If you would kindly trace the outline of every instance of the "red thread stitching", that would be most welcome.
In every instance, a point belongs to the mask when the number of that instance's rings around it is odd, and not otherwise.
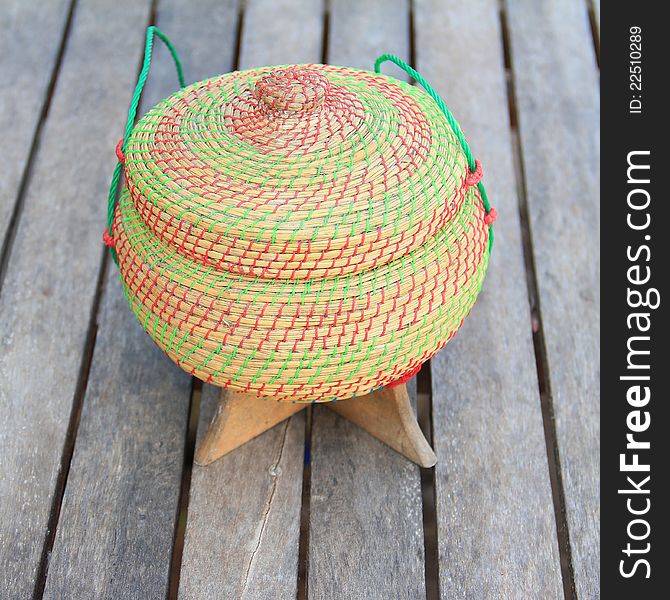
[[[418,374],[421,369],[422,365],[420,363],[418,366],[407,372],[402,376],[398,379],[386,385],[388,386],[386,387],[393,388],[408,382],[411,378]]]

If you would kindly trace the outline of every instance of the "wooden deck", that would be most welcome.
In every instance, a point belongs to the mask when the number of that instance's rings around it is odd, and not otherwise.
[[[48,2],[5,0],[0,11],[0,130],[3,140],[0,198],[0,598],[220,599],[594,599],[599,598],[599,190],[598,5],[587,0],[245,0],[52,0]],[[437,467],[423,471],[323,407],[294,417],[207,468],[193,466],[194,444],[209,420],[219,391],[190,378],[153,346],[126,306],[114,266],[106,258],[100,235],[105,223],[106,191],[142,51],[145,27],[153,22],[166,32],[179,48],[188,82],[235,69],[268,64],[322,61],[370,69],[377,55],[388,51],[409,59],[442,95],[462,125],[483,165],[490,198],[499,212],[493,256],[483,293],[461,332],[412,383],[420,422],[431,437],[439,460]],[[167,53],[158,48],[143,103],[145,109],[178,87]]]

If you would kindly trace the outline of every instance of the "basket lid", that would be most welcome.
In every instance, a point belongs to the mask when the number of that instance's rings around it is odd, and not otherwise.
[[[186,87],[151,109],[135,126],[125,146],[125,175],[137,212],[152,231],[175,250],[213,269],[268,279],[319,279],[361,272],[407,254],[435,235],[459,210],[467,189],[468,165],[457,136],[432,98],[420,89],[389,77],[355,69],[321,65],[290,65],[230,73]]]

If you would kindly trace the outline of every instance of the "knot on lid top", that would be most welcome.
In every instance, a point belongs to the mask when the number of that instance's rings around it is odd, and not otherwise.
[[[275,69],[257,81],[254,88],[254,95],[271,110],[296,112],[311,111],[319,107],[327,96],[329,91],[330,85],[328,78],[314,70],[301,67]]]

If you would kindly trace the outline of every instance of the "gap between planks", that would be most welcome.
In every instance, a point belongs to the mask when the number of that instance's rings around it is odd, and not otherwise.
[[[193,377],[191,383],[191,393],[189,403],[189,409],[184,447],[184,458],[181,477],[180,490],[175,523],[175,531],[172,548],[172,554],[170,566],[168,588],[168,600],[177,600],[186,529],[188,518],[188,509],[191,478],[194,466],[194,459],[196,443],[197,430],[200,414],[200,405],[202,396],[203,382]]]
[[[61,458],[61,465],[56,483],[56,490],[52,500],[46,535],[35,579],[34,598],[41,598],[45,587],[49,556],[52,549],[69,468],[74,451],[74,443],[79,423],[84,395],[96,336],[95,317],[99,303],[100,291],[103,279],[98,277],[97,289],[88,329],[79,375],[67,428],[66,440]],[[7,231],[0,250],[0,295],[19,222],[23,211],[24,201],[43,127],[47,117],[58,78],[77,3],[77,0],[71,0],[69,6],[58,48],[38,120],[33,135],[27,160],[21,178],[14,206],[10,218]]]
[[[70,4],[53,66],[38,120],[33,134],[27,159],[20,181],[19,186],[5,236],[0,247],[0,295],[1,295],[7,268],[18,226],[23,210],[26,192],[31,176],[35,158],[43,127],[48,114],[68,39],[75,10],[78,0],[70,0]]]
[[[304,454],[303,459],[303,474],[301,494],[301,504],[298,549],[298,564],[296,600],[309,600],[309,551],[311,508],[311,475],[312,427],[313,422],[314,406],[309,406],[306,412],[305,421]],[[323,5],[321,55],[320,59],[322,64],[327,64],[329,49],[329,39],[331,31],[330,24],[330,15],[331,11],[330,0],[324,0]]]
[[[83,352],[63,449],[60,468],[50,511],[47,533],[35,581],[33,600],[41,600],[44,594],[48,573],[50,556],[55,542],[64,496],[74,452],[97,336],[99,311],[105,288],[105,283],[109,261],[109,252],[103,247],[93,302],[91,308]],[[47,118],[52,96],[55,88],[77,6],[79,0],[72,0],[70,6],[51,80],[48,88],[47,95],[37,127],[21,186],[10,225],[10,229],[3,245],[0,261],[0,294],[4,278],[5,267],[11,253],[11,243],[22,211],[23,201],[42,127]],[[147,27],[155,23],[155,17],[157,0],[152,0]],[[136,70],[138,77],[142,67],[142,58]]]
[[[188,513],[192,473],[195,467],[194,460],[203,386],[203,382],[193,377],[187,430],[178,510],[169,576],[168,591],[168,600],[177,600],[179,593],[181,569],[188,517]],[[239,70],[245,10],[245,0],[241,0],[238,9],[233,50],[232,71]],[[154,0],[152,6],[152,24],[157,23],[160,0]]]
[[[35,581],[34,600],[40,600],[44,593],[47,579],[50,557],[54,545],[64,497],[71,465],[74,454],[77,436],[97,337],[97,317],[103,293],[107,262],[107,252],[104,248],[94,298],[90,313],[85,343],[77,382],[64,443],[59,472],[56,482],[56,487],[52,502],[46,537]]]
[[[428,468],[420,468],[420,476],[422,507],[424,543],[424,571],[426,594],[426,600],[439,600],[440,596],[439,583],[439,556],[436,489],[435,480],[435,466]],[[431,363],[429,359],[423,366],[417,377],[417,418],[421,429],[430,445],[434,448],[432,414],[432,374]]]
[[[308,600],[309,539],[309,532],[311,497],[311,458],[313,405],[305,410],[305,432],[304,443],[303,474],[301,496],[301,507],[298,549],[297,600]]]
[[[504,0],[499,0],[499,11],[509,113],[511,136],[513,145],[512,152],[515,171],[527,288],[530,308],[530,323],[535,356],[540,400],[556,525],[564,596],[566,600],[576,599],[576,595],[563,483],[561,473],[557,433],[555,427],[553,403],[540,305],[531,227],[528,211],[528,204],[523,163],[523,151],[518,130],[518,118],[514,72],[512,66],[508,19]]]
[[[426,600],[440,600],[439,577],[439,553],[436,486],[435,481],[435,465],[432,468],[420,468],[420,477],[424,546],[424,572]],[[432,373],[431,360],[428,360],[423,366],[416,379],[417,387],[417,417],[420,427],[431,447],[435,449],[433,436],[432,383]],[[408,7],[408,18],[409,64],[416,67],[417,63],[415,18],[414,0],[409,0]]]

